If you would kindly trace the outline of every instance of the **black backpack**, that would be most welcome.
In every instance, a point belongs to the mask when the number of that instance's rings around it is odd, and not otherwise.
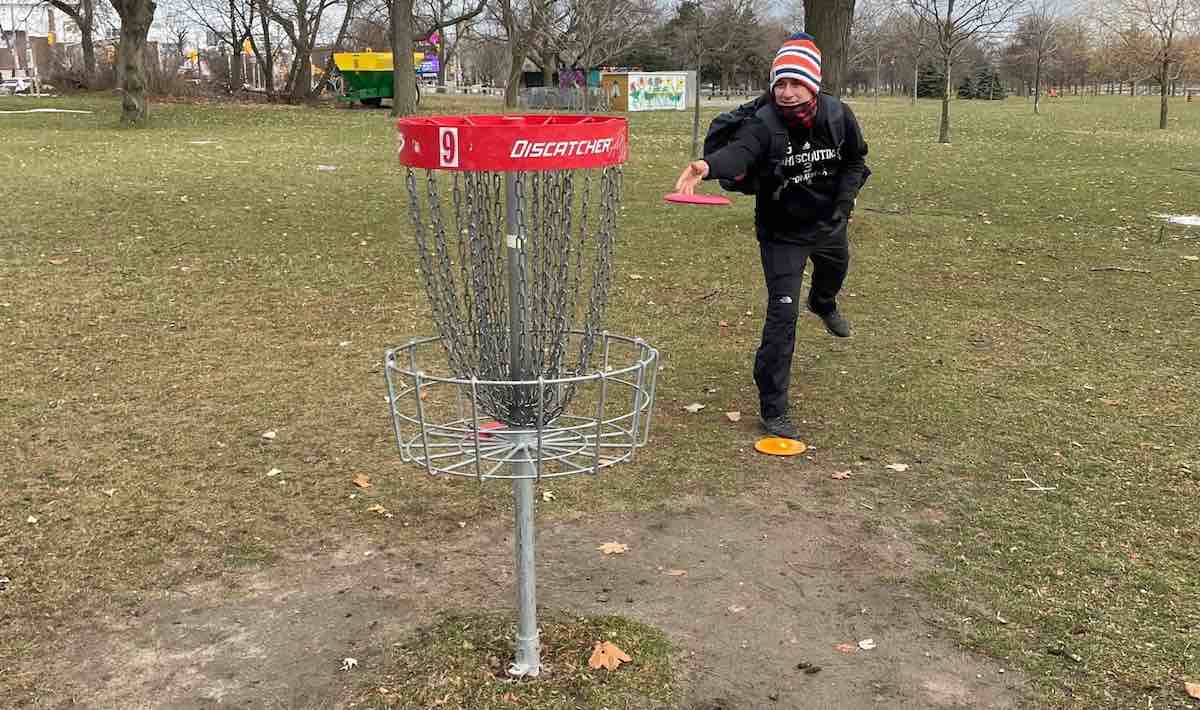
[[[741,105],[732,111],[719,114],[711,123],[706,135],[703,147],[704,156],[710,155],[730,143],[743,123],[752,117],[756,117],[766,125],[771,134],[771,139],[768,158],[765,164],[753,167],[740,180],[718,179],[719,184],[724,190],[752,195],[757,193],[761,175],[778,174],[789,143],[788,132],[771,105],[772,101],[771,94],[767,92],[754,100]],[[819,113],[827,117],[834,143],[840,149],[844,141],[844,110],[841,101],[829,94],[821,93]],[[864,182],[869,173],[864,174]]]

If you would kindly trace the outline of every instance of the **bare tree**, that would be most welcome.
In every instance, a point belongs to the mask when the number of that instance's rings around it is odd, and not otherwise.
[[[261,45],[253,32],[253,17],[247,16],[244,28],[264,81],[264,88],[268,98],[274,98],[275,94],[274,76],[275,52],[273,45],[268,7],[270,0],[257,0],[258,14],[262,41]]]
[[[487,0],[461,0],[460,13],[456,14],[450,9],[441,17],[427,20],[425,24],[417,26],[419,21],[415,14],[414,0],[390,0],[389,6],[393,63],[393,95],[392,116],[411,116],[416,110],[416,84],[415,73],[411,65],[415,37],[426,38],[434,32],[469,20],[483,12]]]
[[[146,40],[157,6],[154,0],[110,0],[121,21],[120,32],[119,56],[122,103],[121,123],[128,125],[143,125],[149,115],[145,95],[146,88],[145,55]]]
[[[930,49],[932,42],[932,30],[906,4],[892,7],[885,22],[889,36],[890,50],[893,56],[911,64],[912,71],[911,104],[915,105],[917,101],[921,65]]]
[[[1028,10],[1025,15],[1018,20],[1018,25],[1014,36],[1015,44],[1021,48],[1031,62],[1033,71],[1033,105],[1035,114],[1040,113],[1041,86],[1046,62],[1058,52],[1058,34],[1060,27],[1060,18],[1056,0],[1029,0]]]
[[[461,15],[462,2],[458,0],[418,0],[415,9],[417,27],[445,27],[456,24],[449,18],[455,18]],[[454,55],[460,38],[458,31],[452,32],[439,32],[439,40],[436,46],[438,59],[438,84],[445,85],[447,67]],[[424,36],[430,37],[432,32]]]
[[[222,54],[229,53],[229,61],[225,63],[227,71],[225,78],[228,90],[232,93],[241,89],[243,85],[241,55],[245,41],[251,37],[256,7],[254,0],[184,0],[184,6],[189,16],[212,36],[216,38],[221,48]]]
[[[668,24],[670,39],[678,65],[694,67],[697,87],[693,97],[692,143],[691,155],[698,157],[701,149],[700,134],[700,97],[705,67],[717,63],[723,83],[729,81],[734,63],[731,59],[749,50],[756,40],[761,41],[749,28],[758,26],[757,16],[758,4],[755,0],[683,0],[676,8],[676,15]]]
[[[161,29],[166,33],[168,40],[165,44],[166,50],[170,52],[170,57],[163,67],[165,76],[174,77],[187,59],[188,41],[190,26],[187,18],[177,11],[170,11],[161,23]]]
[[[1200,8],[1194,0],[1113,0],[1112,12],[1102,13],[1101,23],[1115,30],[1129,56],[1146,68],[1147,72],[1160,86],[1160,104],[1159,129],[1166,129],[1168,124],[1168,99],[1170,86],[1180,75],[1184,60],[1182,50],[1185,31],[1200,15]],[[1133,29],[1123,31],[1126,26]]]
[[[269,15],[270,19],[282,28],[292,45],[293,53],[286,91],[291,101],[298,103],[306,100],[312,95],[312,54],[326,10],[345,0],[289,0],[276,6],[262,0],[261,10]]]
[[[343,51],[343,48],[349,37],[349,29],[354,20],[355,14],[361,2],[360,0],[345,0],[346,5],[342,20],[324,68],[324,74],[327,78],[335,68],[334,54]],[[320,87],[317,91],[318,95],[331,85],[326,81],[321,83]]]
[[[822,90],[836,96],[841,96],[846,73],[849,65],[848,49],[855,11],[855,0],[804,0],[804,27],[806,32],[814,37],[816,43],[822,54]]]
[[[509,58],[507,47],[503,40],[484,32],[476,31],[474,24],[467,24],[462,29],[459,50],[463,63],[465,78],[468,82],[495,86],[501,82],[502,78],[508,76],[509,70],[508,64]]]
[[[638,38],[631,28],[641,27],[657,16],[656,8],[650,0],[568,0],[568,27],[559,52],[566,55],[567,63],[572,66],[582,66],[585,72],[583,91],[583,110],[590,113],[590,96],[587,86],[586,71],[605,62],[629,48]]]
[[[970,41],[985,38],[1007,21],[1023,0],[906,0],[912,10],[931,31],[934,47],[945,73],[938,141],[945,144],[950,143],[951,133],[949,106],[951,92],[953,68],[955,61]]]
[[[848,67],[860,67],[870,69],[872,76],[872,87],[874,99],[878,100],[883,65],[892,47],[886,31],[888,8],[881,0],[866,0],[857,4],[850,41],[847,47]]]
[[[96,72],[96,65],[94,43],[96,4],[95,0],[46,0],[50,5],[67,15],[76,25],[80,33],[80,40],[84,66],[84,78],[86,82],[91,82]]]
[[[495,10],[497,23],[502,28],[509,52],[509,69],[505,93],[505,107],[509,109],[518,107],[520,86],[524,63],[549,28],[561,17],[561,10],[558,6],[560,0],[497,0]]]

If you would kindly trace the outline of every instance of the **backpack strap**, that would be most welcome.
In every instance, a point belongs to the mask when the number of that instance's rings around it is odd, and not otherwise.
[[[784,185],[784,177],[782,173],[782,162],[785,156],[790,141],[787,129],[780,119],[768,95],[764,95],[757,100],[759,107],[755,113],[756,117],[767,127],[770,137],[768,152],[762,172],[775,178],[777,185],[771,199],[778,199]]]
[[[845,112],[843,104],[838,98],[826,93],[819,93],[819,113],[824,115],[830,129],[832,139],[839,152],[845,140]]]

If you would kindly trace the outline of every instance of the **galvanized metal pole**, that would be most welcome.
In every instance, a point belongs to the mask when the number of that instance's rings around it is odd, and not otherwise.
[[[518,623],[515,660],[508,670],[509,674],[518,677],[536,677],[540,671],[540,654],[536,614],[536,580],[534,526],[534,478],[536,471],[532,458],[537,455],[536,438],[525,435],[514,455],[526,460],[511,463],[515,507],[514,546],[517,580]],[[507,260],[509,281],[510,333],[510,378],[515,381],[531,378],[525,367],[527,360],[522,350],[523,332],[525,325],[526,294],[522,287],[525,280],[524,234],[520,232],[518,216],[517,173],[509,172],[505,176],[507,235]]]

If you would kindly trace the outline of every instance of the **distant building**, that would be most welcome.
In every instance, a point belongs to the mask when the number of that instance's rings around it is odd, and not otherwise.
[[[23,76],[32,76],[35,72],[44,74],[49,71],[51,60],[51,38],[54,44],[67,44],[81,41],[77,26],[64,14],[39,0],[0,0],[0,77]]]

